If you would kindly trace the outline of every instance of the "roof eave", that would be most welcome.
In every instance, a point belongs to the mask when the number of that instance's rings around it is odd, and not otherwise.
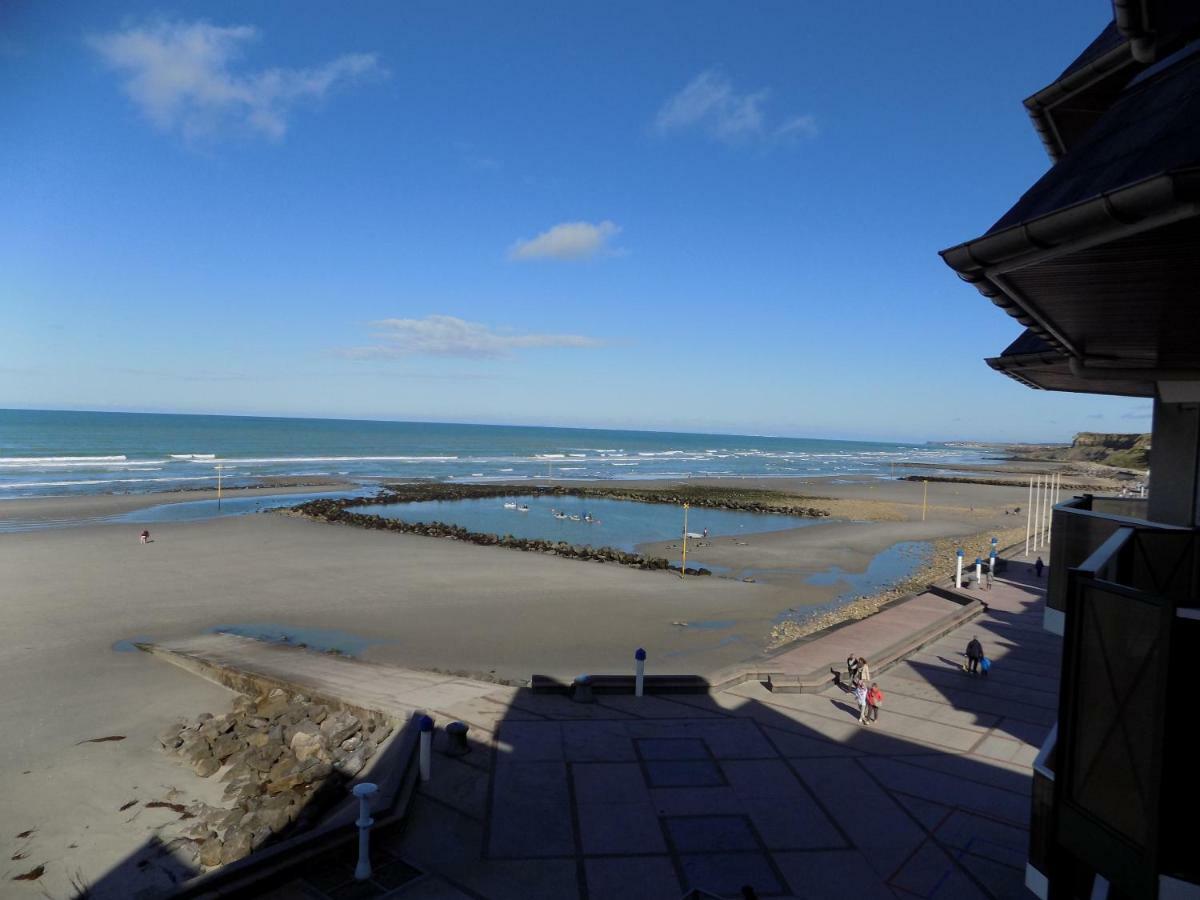
[[[946,263],[965,281],[974,285],[981,293],[1055,347],[1073,355],[1079,355],[1070,344],[1037,309],[1005,282],[1004,274],[1049,259],[1110,242],[1200,214],[1200,167],[1187,167],[1160,174],[947,249],[939,252]]]
[[[1128,43],[1123,43],[1083,66],[1067,74],[1025,99],[1024,104],[1028,114],[1051,159],[1056,162],[1066,153],[1067,149],[1054,123],[1052,108],[1127,67],[1132,67],[1136,64]]]

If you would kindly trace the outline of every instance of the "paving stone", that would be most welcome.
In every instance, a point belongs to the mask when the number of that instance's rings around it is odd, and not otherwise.
[[[925,839],[926,835],[899,805],[861,769],[856,760],[836,759],[809,759],[798,774],[834,818],[856,847],[864,853],[868,863],[876,873],[885,877],[896,869]]]
[[[648,800],[630,803],[581,802],[576,805],[583,854],[660,853],[667,852],[658,817]]]
[[[564,756],[561,726],[559,722],[513,721],[503,723],[497,733],[500,754],[515,762],[524,762],[562,760]]]
[[[951,814],[953,808],[921,798],[895,793],[894,798],[918,820],[924,828],[931,832],[938,828]]]
[[[724,780],[716,764],[706,760],[692,761],[649,761],[644,764],[651,787],[699,787],[723,785]]]
[[[494,778],[489,852],[494,856],[504,858],[524,858],[574,854],[574,842],[565,764],[553,762],[508,762],[497,765]]]
[[[896,896],[867,862],[861,852],[854,850],[793,853],[773,853],[773,859],[791,886],[796,896],[813,900],[848,898],[855,900],[895,900]]]
[[[934,844],[930,842],[924,844],[890,877],[889,884],[925,898],[967,900],[988,898],[986,894],[956,866],[949,856]]]
[[[749,820],[744,816],[725,815],[719,816],[669,817],[663,820],[674,848],[681,853],[751,850],[759,849],[759,844]]]
[[[712,759],[711,755],[703,739],[699,738],[643,738],[636,741],[637,751],[641,758],[647,760],[679,760]]]
[[[793,801],[781,802],[769,797],[755,797],[746,799],[743,807],[755,826],[765,845],[770,849],[838,848],[847,846],[845,839],[816,803],[805,794],[803,799]]]
[[[637,763],[577,763],[572,765],[576,801],[580,803],[591,802],[643,802],[649,804],[650,796],[641,768]]]
[[[701,855],[681,855],[680,861],[684,874],[685,885],[689,889],[701,889],[722,896],[738,896],[743,885],[751,885],[760,897],[783,893],[787,889],[780,882],[771,867],[766,856],[759,852],[713,853]]]
[[[1012,826],[960,810],[955,810],[941,822],[935,832],[935,836],[945,845],[1010,866],[1023,871],[1028,854],[1028,833],[1025,829]]]
[[[648,857],[624,857],[585,860],[585,869],[589,900],[660,900],[679,897],[683,891],[670,858],[665,856]]]
[[[603,721],[563,722],[562,735],[565,758],[569,761],[595,761],[616,762],[636,760],[633,743],[626,730],[625,723]]]
[[[971,872],[980,882],[987,886],[990,893],[999,900],[1029,900],[1031,895],[1024,883],[1024,865],[1019,869],[968,853],[957,856],[959,865]]]
[[[998,819],[1023,827],[1027,824],[1030,813],[1030,801],[1028,796],[908,765],[901,761],[878,758],[865,758],[861,763],[887,787],[912,795],[924,797],[946,805],[975,810]]]
[[[688,815],[733,814],[742,813],[746,803],[729,786],[682,788],[665,788],[651,790],[652,803],[659,815]]]
[[[778,753],[784,757],[795,758],[834,756],[840,757],[858,755],[859,751],[851,749],[839,743],[813,736],[811,732],[802,735],[785,729],[762,726],[762,731],[775,747]]]

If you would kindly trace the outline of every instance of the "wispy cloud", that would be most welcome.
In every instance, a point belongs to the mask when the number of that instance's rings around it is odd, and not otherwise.
[[[187,140],[212,136],[231,125],[278,140],[286,134],[290,114],[300,102],[321,100],[336,86],[359,79],[387,75],[374,53],[345,54],[313,68],[274,68],[234,71],[247,45],[259,39],[258,29],[247,25],[218,26],[203,22],[161,22],[87,37],[88,44],[113,68],[125,74],[124,89],[154,126],[166,132],[180,132]]]
[[[517,240],[509,249],[509,259],[521,261],[546,259],[565,260],[585,260],[609,250],[608,242],[622,230],[610,220],[594,223],[582,221],[560,223],[530,239]]]
[[[1126,419],[1148,419],[1152,418],[1153,414],[1152,410],[1131,410],[1122,414],[1121,418]]]
[[[342,350],[339,355],[355,359],[376,359],[399,358],[419,355],[466,358],[501,358],[513,356],[514,351],[541,348],[588,348],[601,346],[603,342],[588,336],[568,334],[520,333],[446,315],[431,315],[421,319],[392,318],[371,323],[377,344]]]
[[[814,137],[818,131],[815,118],[810,115],[794,115],[780,122],[772,122],[765,109],[770,93],[768,89],[740,94],[726,75],[714,68],[701,73],[663,104],[655,117],[654,129],[661,136],[683,131],[695,130],[703,132],[713,139],[729,144]]]

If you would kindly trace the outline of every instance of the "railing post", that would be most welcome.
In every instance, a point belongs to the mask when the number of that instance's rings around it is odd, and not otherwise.
[[[643,648],[639,648],[635,653],[635,697],[642,697],[644,694],[644,679],[646,652]]]
[[[377,786],[371,782],[358,783],[353,789],[352,794],[359,799],[359,817],[355,824],[359,830],[359,851],[357,864],[354,875],[357,880],[366,880],[371,876],[372,872],[369,854],[369,839],[370,829],[374,822],[370,815],[370,797],[377,792]]]
[[[428,782],[431,777],[431,751],[433,724],[433,719],[427,715],[423,715],[420,720],[419,759],[419,771],[421,781]]]

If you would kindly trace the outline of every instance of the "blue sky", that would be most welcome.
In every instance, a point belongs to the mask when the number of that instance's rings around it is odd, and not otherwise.
[[[1019,333],[1019,325],[954,277],[936,251],[984,232],[1049,165],[1020,100],[1050,81],[1104,25],[1112,10],[1105,0],[887,4],[755,3],[430,3],[332,5],[313,3],[14,3],[0,9],[0,406],[325,416],[644,428],[888,439],[1060,439],[1078,430],[1147,430],[1148,402],[1028,391],[982,364]]]

